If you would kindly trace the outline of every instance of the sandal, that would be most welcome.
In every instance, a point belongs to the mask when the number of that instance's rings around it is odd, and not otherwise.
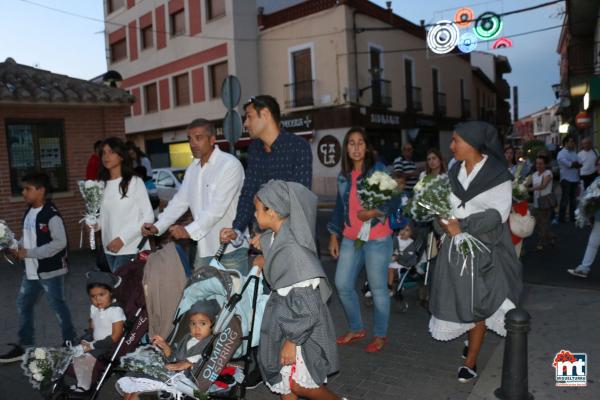
[[[339,345],[347,345],[351,343],[362,339],[366,337],[366,329],[365,331],[364,329],[357,332],[349,332],[344,335],[341,336],[336,339],[336,343]],[[348,335],[354,335],[352,336],[348,337],[350,336]]]
[[[378,352],[384,347],[387,341],[387,337],[374,337],[373,341],[366,346],[365,351],[365,352],[369,353],[373,353]]]

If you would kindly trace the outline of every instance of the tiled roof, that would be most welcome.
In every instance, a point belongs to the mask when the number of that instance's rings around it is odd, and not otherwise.
[[[133,102],[134,97],[125,91],[121,89],[66,76],[16,63],[14,59],[8,57],[0,66],[0,103],[26,103],[89,104],[127,104]]]

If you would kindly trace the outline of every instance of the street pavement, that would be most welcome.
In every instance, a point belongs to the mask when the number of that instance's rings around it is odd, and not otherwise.
[[[583,254],[589,230],[580,230],[565,224],[552,227],[560,238],[556,246],[539,253],[533,250],[534,238],[525,243],[526,253],[523,258],[525,286],[522,306],[532,315],[531,330],[529,337],[529,391],[538,399],[600,399],[600,390],[596,360],[600,359],[600,351],[598,310],[600,306],[600,269],[593,270],[587,280],[576,279],[567,274],[565,269],[575,267]],[[480,377],[472,383],[460,384],[456,379],[456,371],[461,362],[462,340],[439,342],[432,339],[428,332],[429,313],[417,304],[416,289],[406,290],[407,312],[397,301],[392,301],[388,342],[383,351],[369,355],[362,350],[368,340],[339,348],[340,372],[329,380],[329,387],[336,392],[353,400],[364,399],[495,399],[493,392],[500,384],[504,340],[493,334],[487,334],[479,361],[478,370]],[[6,343],[15,341],[18,324],[14,303],[22,274],[22,267],[0,262],[0,353],[8,350]],[[94,259],[85,250],[71,253],[71,271],[67,278],[66,295],[71,304],[74,323],[78,331],[82,331],[87,323],[89,304],[85,290],[85,273],[94,267]],[[559,388],[554,385],[553,357],[561,349],[587,353],[590,370],[588,374],[588,386],[584,388]],[[0,399],[40,399],[24,377],[18,364],[0,366]],[[41,345],[58,345],[61,339],[55,318],[42,298],[36,307],[36,344]],[[327,240],[325,225],[329,215],[327,211],[319,213],[319,233],[325,270],[331,278],[335,271],[335,261],[325,255]],[[334,295],[329,306],[339,335],[346,331],[345,319],[338,299]],[[262,385],[246,394],[249,400],[277,399]],[[117,399],[113,377],[103,389],[100,399]],[[362,306],[363,318],[368,329],[372,327],[372,310]]]

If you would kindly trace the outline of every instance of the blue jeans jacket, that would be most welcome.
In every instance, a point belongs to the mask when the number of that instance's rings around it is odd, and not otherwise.
[[[350,225],[349,212],[349,198],[352,182],[350,177],[340,172],[337,181],[337,189],[336,202],[331,219],[327,225],[327,229],[331,233],[341,237],[345,224]],[[392,199],[382,206],[377,209],[385,215],[382,217],[371,221],[372,226],[384,222],[387,217],[400,205],[401,198],[399,196]],[[357,184],[359,187],[362,181],[372,175],[375,171],[385,171],[385,166],[380,163],[376,163],[371,169],[364,174],[360,175],[357,180]]]

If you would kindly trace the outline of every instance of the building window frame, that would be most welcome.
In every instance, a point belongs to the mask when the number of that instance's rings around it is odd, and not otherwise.
[[[190,74],[186,70],[186,72],[173,76],[171,80],[173,89],[172,91],[173,97],[173,103],[175,107],[187,106],[191,104],[191,97],[190,78]],[[180,102],[179,96],[180,92],[179,93],[180,87],[178,79],[183,77],[186,76],[187,96],[187,100]]]
[[[126,36],[110,44],[110,59],[111,63],[116,63],[121,61],[127,59],[128,55],[127,42]],[[116,55],[117,51],[115,51],[117,46],[121,47],[122,46],[121,52],[119,56]]]
[[[68,192],[68,168],[65,147],[65,124],[64,119],[5,119],[5,136],[8,154],[8,159],[11,193],[14,197],[21,194],[21,177],[27,173],[41,170],[49,175],[53,192]]]
[[[159,111],[159,103],[158,82],[153,82],[143,86],[142,89],[144,100],[144,110],[145,114],[155,113]],[[148,94],[148,90],[153,86],[155,93],[155,101],[153,107],[150,107],[149,97]]]
[[[227,66],[227,75],[229,75],[229,64],[227,59],[226,59],[213,63],[207,66],[208,76],[209,80],[207,81],[210,82],[209,94],[210,99],[216,99],[220,98],[221,93],[220,92],[221,88],[219,86],[219,92],[217,95],[215,88],[216,88],[215,83],[213,78],[214,76],[214,68],[219,65],[226,64]]]
[[[206,8],[206,14],[205,12],[207,22],[210,22],[221,18],[226,16],[227,12],[226,1],[222,0],[223,2],[223,12],[219,14],[213,14],[212,10],[213,8],[211,4],[212,4],[212,0],[208,0],[205,2]]]
[[[126,0],[107,0],[106,3],[106,7],[107,15],[111,14],[125,7],[126,3]],[[115,5],[112,3],[116,1],[120,1],[121,4],[117,6],[113,6]]]
[[[155,42],[154,37],[154,33],[153,24],[151,24],[144,27],[140,28],[140,47],[141,51],[149,49],[154,48]],[[150,34],[150,42],[149,45],[146,41],[146,33],[149,32]]]
[[[185,8],[183,8],[170,14],[169,15],[169,32],[170,38],[174,38],[186,35],[187,30],[186,21],[186,15]],[[176,18],[181,15],[181,19],[183,26],[182,30],[175,31],[176,25]]]
[[[379,58],[380,68],[381,68],[383,72],[385,72],[384,59],[384,47],[380,45],[375,43],[369,42],[368,44],[369,58],[368,56],[369,62],[369,71],[372,67],[371,53],[371,49],[375,49],[379,51]],[[385,78],[384,77],[384,74],[382,72],[381,79]]]

